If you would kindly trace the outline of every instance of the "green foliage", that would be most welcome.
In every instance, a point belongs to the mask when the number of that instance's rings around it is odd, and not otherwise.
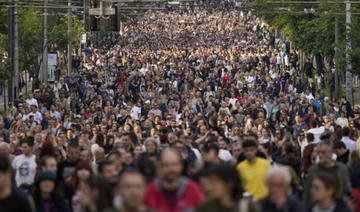
[[[314,53],[318,53],[323,56],[334,57],[335,38],[335,16],[338,16],[339,38],[339,43],[340,53],[337,59],[339,66],[342,70],[345,70],[345,49],[346,43],[345,10],[345,6],[343,2],[337,5],[335,4],[327,4],[325,0],[317,0],[320,2],[324,1],[324,3],[314,4],[285,4],[274,4],[270,2],[276,1],[278,0],[255,0],[250,5],[256,9],[254,11],[256,15],[263,18],[271,26],[273,26],[283,31],[288,38],[292,41],[295,47],[300,49],[309,54]],[[352,15],[351,37],[352,49],[349,53],[351,57],[353,72],[360,73],[360,17],[356,14]],[[313,8],[316,12],[313,14],[304,14],[304,8]],[[356,4],[352,4],[352,11],[359,13],[360,9],[360,5]],[[279,10],[279,8],[286,8],[286,10]]]
[[[78,18],[79,17],[73,16],[71,17],[72,21],[72,32],[70,36],[68,34],[68,30],[67,25],[68,17],[69,16],[65,15],[64,16],[60,16],[57,20],[56,19],[54,25],[49,32],[49,41],[52,46],[56,46],[56,48],[60,50],[64,50],[66,49],[69,42],[73,43],[80,40],[82,34],[84,30],[83,25],[84,27],[83,21]]]

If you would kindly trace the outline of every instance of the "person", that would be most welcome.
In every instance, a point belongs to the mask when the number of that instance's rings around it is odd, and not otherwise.
[[[116,167],[114,163],[106,159],[99,161],[98,172],[99,176],[107,183],[111,186],[109,187],[113,187],[116,185],[117,181],[118,174]]]
[[[13,185],[12,180],[12,168],[8,157],[4,155],[0,155],[0,211],[14,211],[33,212],[34,210],[35,209],[31,206],[30,199],[26,194],[20,191]]]
[[[69,145],[68,144],[67,155],[66,160],[60,163],[58,167],[58,176],[59,180],[61,180],[66,183],[70,180],[74,173],[76,164],[79,162],[80,158],[80,149],[79,145],[76,142]]]
[[[197,210],[199,212],[212,212],[222,211],[226,212],[239,211],[241,208],[241,189],[240,178],[237,171],[236,172],[236,167],[228,163],[218,164],[212,165],[203,171],[200,181],[202,189],[204,193],[206,200]],[[250,211],[255,211],[255,204],[248,204],[247,208],[249,212]]]
[[[289,167],[277,165],[272,167],[268,170],[266,178],[266,182],[269,192],[268,196],[260,200],[258,204],[259,204],[260,211],[267,212],[267,211],[276,212],[302,212],[304,208],[303,208],[302,204],[299,200],[295,195],[290,195],[291,185],[292,179]]]
[[[335,173],[327,171],[323,171],[316,174],[312,182],[311,189],[311,195],[313,204],[308,207],[307,211],[310,212],[331,211],[334,212],[351,212],[352,210],[348,208],[347,204],[342,200],[342,197],[338,191],[339,187],[340,187],[339,182]]]
[[[342,130],[342,134],[343,136],[341,140],[344,143],[346,147],[350,152],[355,150],[356,148],[356,142],[349,137],[350,135],[350,130],[351,132],[350,128],[346,127],[345,126]]]
[[[347,167],[343,164],[335,161],[332,157],[333,153],[333,148],[330,142],[325,141],[318,144],[316,152],[318,156],[319,162],[315,164],[309,169],[308,176],[305,183],[304,190],[304,198],[305,202],[309,204],[311,201],[311,194],[310,196],[311,186],[313,181],[318,172],[325,171],[336,173],[335,174],[339,183],[339,187],[337,190],[340,196],[344,196],[351,191],[351,183]]]
[[[269,193],[265,184],[265,180],[266,174],[271,164],[266,159],[260,158],[256,156],[257,149],[257,145],[255,141],[250,139],[248,140],[244,140],[242,147],[246,160],[242,162],[237,165],[237,169],[239,173],[242,185],[245,192],[249,192],[254,198],[256,201],[266,196]]]
[[[203,196],[199,187],[196,183],[180,175],[182,168],[181,157],[177,151],[173,149],[166,149],[161,152],[158,160],[159,162],[159,166],[158,170],[159,176],[154,182],[149,184],[146,189],[145,203],[149,208],[160,211],[165,212],[175,212],[189,210],[194,209],[199,206],[202,202]]]
[[[32,194],[36,208],[36,212],[50,212],[54,211],[63,212],[70,212],[70,208],[68,204],[65,199],[65,196],[61,192],[60,188],[58,186],[56,176],[53,172],[49,171],[43,171],[40,175],[33,189]]]
[[[19,188],[22,185],[27,185],[29,186],[34,183],[37,168],[36,157],[33,153],[33,149],[34,143],[32,136],[28,138],[21,141],[21,145],[23,152],[24,153],[15,157],[12,163],[12,166],[15,171],[15,178],[16,184]]]
[[[144,177],[136,170],[125,170],[120,176],[118,183],[115,190],[115,195],[116,193],[115,199],[119,198],[122,200],[119,202],[115,202],[113,205],[113,207],[103,210],[103,212],[128,212],[132,211],[141,212],[152,212],[153,210],[148,208],[144,205],[145,191],[146,185]]]
[[[336,161],[341,162],[345,164],[347,164],[349,159],[350,152],[346,147],[346,145],[341,141],[339,141],[334,143],[334,152],[335,152],[337,156]]]

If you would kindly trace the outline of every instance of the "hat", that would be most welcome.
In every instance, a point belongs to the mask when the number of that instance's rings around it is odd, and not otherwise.
[[[40,182],[44,180],[51,180],[55,182],[57,181],[56,177],[54,173],[50,171],[43,171],[39,176],[37,181]]]

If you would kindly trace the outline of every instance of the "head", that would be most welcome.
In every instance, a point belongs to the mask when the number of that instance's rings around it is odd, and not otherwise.
[[[118,177],[118,173],[116,167],[114,163],[106,159],[103,160],[98,162],[98,172],[101,177],[111,185],[115,185],[117,183]]]
[[[116,190],[117,194],[122,197],[123,205],[123,207],[130,211],[139,211],[139,210],[143,205],[145,193],[145,188],[146,186],[144,178],[139,172],[130,170],[121,174]]]
[[[235,202],[240,198],[241,191],[240,190],[240,179],[238,173],[233,165],[225,163],[227,164],[219,164],[208,167],[210,168],[205,169],[200,179],[200,182],[205,195],[209,200],[217,200],[221,199],[225,197],[230,197],[231,200]]]
[[[255,141],[250,139],[247,139],[246,141],[245,139],[242,145],[243,150],[245,158],[250,162],[253,162],[256,158],[257,149],[257,145]]]
[[[73,143],[68,146],[67,155],[67,159],[68,161],[75,162],[79,160],[80,158],[80,151],[81,153],[79,145],[77,143]]]
[[[287,196],[289,192],[291,181],[291,173],[288,167],[282,166],[274,166],[270,168],[269,169],[266,177],[266,181],[269,191],[269,195],[270,201],[275,202],[279,200],[281,198],[287,197]]]
[[[42,171],[50,171],[54,173],[55,175],[57,172],[57,159],[53,156],[44,156],[42,159],[42,163],[41,161],[42,166],[41,167]]]
[[[333,162],[332,156],[333,152],[333,149],[331,143],[325,141],[318,144],[316,150],[317,150],[317,154],[319,158],[319,163],[324,164],[322,165],[327,165]]]
[[[347,152],[347,150],[345,145],[342,141],[339,141],[335,142],[333,146],[334,150],[334,151],[338,157],[339,156],[340,156]]]
[[[159,158],[159,175],[161,179],[162,183],[162,187],[163,185],[165,189],[177,189],[177,187],[174,188],[173,186],[178,186],[177,183],[179,179],[182,169],[181,157],[179,153],[174,149],[169,148],[162,151]]]
[[[205,162],[212,163],[216,162],[215,163],[219,161],[219,156],[218,158],[219,152],[219,146],[215,144],[209,143],[204,146],[203,153],[203,157]]]
[[[333,172],[325,171],[323,171],[318,173],[312,182],[311,189],[312,202],[313,201],[319,203],[329,200],[329,199],[336,200],[338,199],[338,186],[339,188],[338,180],[336,176]]]
[[[33,153],[34,140],[33,137],[28,137],[21,141],[21,147],[24,155],[27,156],[31,156]]]

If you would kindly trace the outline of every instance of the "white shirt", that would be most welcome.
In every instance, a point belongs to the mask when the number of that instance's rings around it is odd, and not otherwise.
[[[356,142],[348,137],[349,136],[343,136],[341,140],[345,145],[347,149],[351,152],[356,149]]]
[[[348,119],[347,118],[339,117],[338,119],[337,117],[336,124],[342,127],[343,128],[348,126]]]
[[[317,127],[319,128],[314,128],[310,129],[306,132],[311,133],[314,135],[314,143],[316,143],[320,142],[320,135],[325,132],[325,128],[323,127]]]
[[[228,162],[226,161],[230,161],[232,160],[232,156],[230,152],[228,150],[220,149],[218,155],[218,157],[222,160]]]
[[[15,157],[12,163],[12,166],[16,173],[15,177],[16,183],[18,187],[23,184],[28,184],[30,185],[34,183],[34,179],[36,174],[37,166],[35,159],[36,159],[35,155],[30,156],[32,157],[27,157],[23,154],[22,154]]]
[[[136,106],[134,106],[131,110],[131,111],[130,115],[133,120],[140,120],[141,110],[141,108]]]
[[[25,101],[29,106],[34,105],[38,107],[38,103],[36,99],[34,98],[30,99],[25,100]]]

